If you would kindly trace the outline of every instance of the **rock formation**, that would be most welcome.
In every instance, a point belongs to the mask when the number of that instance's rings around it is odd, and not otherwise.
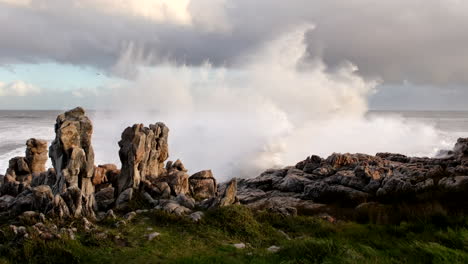
[[[143,127],[143,124],[135,124],[134,126],[126,128],[122,134],[122,137],[119,143],[120,148],[119,155],[122,165],[121,174],[118,180],[118,194],[129,188],[138,189],[141,181],[150,181],[155,179],[165,172],[164,167],[164,162],[168,157],[168,144],[167,144],[169,129],[162,123],[157,123],[148,127]]]
[[[241,203],[255,209],[263,209],[286,216],[300,214],[330,214],[336,217],[361,217],[385,222],[391,220],[404,210],[426,214],[438,210],[446,213],[463,214],[468,212],[468,138],[459,139],[452,150],[443,152],[443,156],[436,158],[408,157],[400,154],[380,153],[374,156],[363,154],[341,154],[335,153],[324,159],[318,156],[311,156],[293,166],[267,170],[256,178],[233,180],[219,185],[210,170],[201,171],[189,177],[188,171],[180,160],[168,161],[168,128],[161,122],[147,127],[137,124],[125,129],[119,142],[119,154],[122,165],[121,169],[112,164],[95,166],[92,139],[93,126],[83,109],[78,107],[58,116],[55,128],[56,136],[48,151],[54,168],[46,170],[47,142],[36,139],[27,140],[26,157],[16,157],[11,159],[5,175],[0,177],[0,217],[8,216],[15,217],[22,215],[22,219],[35,219],[42,215],[61,219],[73,217],[88,223],[88,219],[104,219],[117,213],[127,212],[137,204],[144,204],[153,208],[175,214],[188,216],[198,222],[203,213],[193,211],[197,208],[209,209]]]
[[[379,153],[375,156],[360,154],[333,154],[325,159],[316,156],[312,156],[294,166],[276,170],[268,170],[256,178],[240,180],[238,196],[242,203],[257,209],[286,208],[294,208],[301,213],[313,214],[324,213],[344,214],[348,211],[352,215],[367,208],[376,208],[376,204],[389,210],[405,207],[414,210],[422,209],[426,204],[438,204],[445,212],[458,211],[465,211],[468,207],[468,202],[465,198],[468,191],[468,139],[459,139],[453,151],[448,151],[446,156],[442,158],[423,158],[409,157],[399,154]]]
[[[47,141],[31,138],[26,143],[26,157],[16,157],[11,159],[5,176],[0,177],[2,184],[0,184],[0,194],[7,194],[15,196],[22,192],[26,188],[30,186],[32,181],[42,173],[46,171],[45,166],[47,159]]]
[[[210,170],[194,174],[189,182],[188,171],[180,160],[164,162],[168,159],[168,136],[169,130],[162,122],[145,127],[141,124],[137,124],[124,130],[119,144],[120,148],[119,155],[122,162],[122,168],[109,164],[95,166],[92,139],[93,125],[83,109],[79,107],[58,115],[55,126],[56,136],[49,149],[49,154],[54,168],[46,170],[45,165],[47,158],[47,142],[36,139],[27,140],[26,157],[18,157],[11,159],[6,175],[0,177],[0,217],[6,216],[15,217],[25,220],[37,219],[41,215],[58,219],[75,218],[83,218],[83,222],[96,219],[96,212],[100,220],[113,214],[112,210],[125,211],[130,209],[132,200],[143,199],[157,209],[180,215],[189,215],[197,205],[209,208],[237,203],[235,182],[226,186],[220,196],[217,196],[217,184]],[[199,220],[202,214],[198,213],[193,218]],[[192,197],[198,198],[198,203]]]

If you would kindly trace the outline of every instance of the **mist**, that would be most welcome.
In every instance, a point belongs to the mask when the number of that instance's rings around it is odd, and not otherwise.
[[[356,152],[372,154],[382,151],[421,156],[433,156],[439,149],[450,148],[454,139],[445,137],[430,124],[410,122],[398,116],[388,117],[367,115],[369,98],[376,90],[379,80],[365,78],[359,75],[357,67],[350,62],[330,71],[319,56],[311,60],[304,40],[307,33],[314,29],[313,25],[306,24],[292,29],[287,33],[267,43],[258,49],[239,59],[237,68],[214,67],[208,62],[201,66],[185,66],[167,61],[157,68],[141,66],[144,59],[138,52],[127,52],[118,63],[118,70],[131,69],[134,79],[112,88],[107,111],[96,111],[92,117],[95,127],[94,142],[97,163],[119,163],[117,143],[124,128],[135,123],[147,124],[163,121],[170,129],[169,140],[170,160],[180,159],[192,173],[205,169],[212,169],[216,178],[222,181],[234,177],[253,177],[268,168],[292,165],[312,154],[326,156],[334,152]]]

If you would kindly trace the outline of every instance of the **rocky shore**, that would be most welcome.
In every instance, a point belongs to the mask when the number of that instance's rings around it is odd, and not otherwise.
[[[21,225],[32,225],[45,239],[59,235],[56,224],[65,223],[71,219],[78,219],[86,229],[92,229],[95,223],[116,218],[116,214],[124,217],[116,225],[125,225],[140,212],[162,211],[198,222],[207,210],[241,203],[255,210],[264,210],[284,216],[297,215],[318,215],[332,222],[336,219],[355,219],[380,223],[386,223],[404,220],[416,215],[421,216],[440,213],[459,215],[468,212],[468,138],[458,140],[453,150],[444,152],[440,158],[426,158],[408,157],[400,154],[380,153],[374,156],[362,154],[334,154],[325,159],[317,156],[311,156],[293,166],[280,169],[271,169],[254,178],[246,179],[234,179],[225,183],[218,183],[210,170],[197,172],[191,175],[180,160],[168,161],[169,153],[168,139],[169,129],[164,123],[156,123],[146,127],[142,124],[136,124],[125,129],[119,142],[121,166],[110,164],[95,165],[92,143],[93,125],[83,109],[79,107],[58,115],[55,126],[55,139],[48,148],[47,142],[39,139],[31,139],[26,142],[25,157],[15,157],[11,159],[5,175],[0,175],[0,218],[18,224],[11,227],[17,234],[28,235]],[[60,230],[69,236],[73,235],[73,228]],[[49,156],[54,167],[46,169],[45,165]],[[43,224],[54,222],[55,228]]]

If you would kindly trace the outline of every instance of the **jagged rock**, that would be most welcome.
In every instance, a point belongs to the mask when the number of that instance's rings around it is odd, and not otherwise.
[[[54,200],[54,196],[50,187],[50,186],[46,185],[42,185],[32,189],[33,195],[33,205],[34,209],[38,211],[43,213],[47,213],[51,208],[52,210]]]
[[[188,216],[193,222],[197,222],[201,221],[202,217],[203,219],[204,213],[200,211],[198,211],[193,213]]]
[[[5,195],[0,197],[0,211],[6,211],[13,203],[15,199],[15,197],[9,195]]]
[[[103,218],[103,220],[116,220],[117,218],[113,210],[109,209],[111,210],[108,210],[105,214]]]
[[[143,192],[142,196],[150,205],[155,206],[157,203],[157,201],[153,199],[151,195],[149,193],[145,192]]]
[[[467,165],[468,159],[468,138],[459,138],[456,143],[453,151],[454,155],[457,159],[461,161],[466,165]]]
[[[193,197],[197,200],[209,199],[215,196],[217,192],[217,184],[215,179],[212,174],[211,170],[205,170],[194,174],[194,175],[190,176],[189,180],[190,192]]]
[[[187,196],[183,194],[179,194],[176,198],[175,201],[181,205],[190,209],[194,209],[195,207],[195,200],[193,198],[187,197]]]
[[[91,140],[93,129],[93,125],[82,108],[78,107],[58,116],[56,121],[55,128],[56,137],[52,143],[49,150],[49,155],[51,159],[57,175],[57,180],[53,190],[55,194],[62,194],[69,193],[67,198],[73,198],[68,200],[64,198],[75,217],[85,216],[94,218],[94,209],[95,205],[94,194],[94,187],[91,180],[94,173],[94,151],[91,144]],[[69,204],[72,200],[74,205]]]
[[[23,191],[24,187],[24,185],[15,179],[15,177],[11,175],[7,174],[8,175],[4,176],[3,183],[1,187],[0,193],[3,195],[7,195],[16,196]]]
[[[165,172],[164,167],[164,162],[168,157],[168,146],[167,142],[169,129],[162,123],[157,123],[146,128],[141,124],[136,124],[132,127],[125,129],[119,142],[120,149],[119,156],[122,163],[122,167],[121,174],[118,181],[118,194],[129,188],[138,189],[141,180],[152,180],[156,179]]]
[[[13,202],[13,203],[10,208],[10,213],[13,215],[18,215],[26,211],[30,211],[34,210],[34,205],[33,207],[34,201],[33,194],[31,190],[30,189],[26,189],[26,190],[22,192],[17,196]]]
[[[171,189],[167,182],[161,181],[159,181],[152,183],[148,181],[143,181],[142,180],[140,189],[144,192],[148,193],[151,197],[154,197],[164,199],[169,199],[171,195]]]
[[[52,188],[55,184],[57,180],[56,175],[55,169],[51,168],[44,172],[42,172],[33,176],[31,184],[31,187],[36,187],[42,185],[47,185],[51,187]]]
[[[191,213],[191,210],[181,205],[175,201],[173,200],[160,200],[160,205],[155,208],[163,210],[168,213],[173,214],[180,216],[186,215]]]
[[[47,141],[32,138],[27,141],[26,146],[27,146],[26,153],[26,157],[25,159],[28,165],[29,169],[31,173],[40,173],[46,171],[45,165],[47,161],[48,157]]]
[[[173,195],[185,194],[189,193],[189,184],[188,180],[189,176],[188,175],[185,171],[181,171],[173,167],[161,180],[167,182],[170,187],[172,196]]]
[[[127,213],[125,216],[124,214],[124,219],[128,222],[132,221],[137,215],[137,213],[135,212],[131,212]]]
[[[120,171],[115,164],[103,164],[105,165],[100,165],[96,167],[95,166],[92,182],[95,187],[95,191],[98,192],[102,189],[107,188],[112,186],[116,190],[118,186],[118,179],[120,175]]]
[[[131,188],[129,188],[120,193],[115,203],[115,208],[119,210],[125,208],[128,204],[128,202],[132,200],[133,194],[133,189]]]
[[[66,192],[61,195],[67,206],[69,208],[70,216],[77,218],[81,217],[82,215],[82,196],[81,191],[78,187],[74,186],[67,188]]]
[[[272,186],[276,189],[289,192],[302,192],[304,189],[305,185],[306,185],[311,182],[308,178],[306,178],[303,172],[297,169],[293,168],[292,168],[290,169],[289,169],[286,176],[280,181]]]
[[[233,179],[225,186],[224,190],[221,195],[215,198],[209,207],[214,208],[218,207],[222,207],[237,204],[239,204],[239,201],[237,197],[237,179]]]
[[[453,177],[448,177],[444,178],[439,181],[438,185],[446,191],[449,192],[464,192],[468,191],[468,176],[457,176]]]
[[[254,209],[280,211],[286,208],[296,208],[299,213],[316,214],[325,213],[343,215],[361,205],[376,203],[397,207],[403,204],[409,208],[418,208],[417,204],[429,205],[435,203],[439,204],[448,211],[456,209],[466,211],[468,204],[464,198],[468,190],[468,168],[466,158],[468,151],[468,139],[459,139],[453,151],[448,151],[444,157],[430,158],[408,157],[400,154],[384,153],[379,153],[375,156],[360,154],[342,154],[334,153],[324,160],[317,156],[312,156],[303,161],[297,163],[295,167],[266,171],[256,178],[239,180],[239,201]],[[379,216],[374,219],[384,219]],[[392,211],[387,208],[386,213]],[[208,204],[202,201],[202,205]]]
[[[71,216],[70,211],[65,201],[60,194],[56,194],[54,198],[53,207],[54,208],[50,211],[49,212],[52,216],[57,217],[60,219],[68,218]]]
[[[95,198],[98,210],[103,211],[110,209],[115,200],[114,196],[115,190],[113,187],[107,187],[95,193]]]

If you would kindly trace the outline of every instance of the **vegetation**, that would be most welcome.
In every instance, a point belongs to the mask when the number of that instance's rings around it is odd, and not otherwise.
[[[2,226],[0,234],[0,263],[188,263],[448,263],[468,263],[468,220],[448,218],[436,216],[429,220],[389,225],[360,224],[352,222],[344,222],[330,223],[318,218],[306,216],[284,217],[263,212],[254,213],[242,206],[232,206],[209,211],[200,223],[194,223],[186,218],[178,217],[160,212],[151,212],[140,215],[126,226],[115,228],[112,221],[100,225],[97,231],[87,233],[78,231],[76,240],[62,239],[47,241],[34,237],[21,241],[16,241],[7,226]],[[159,232],[160,236],[149,242],[147,235],[152,232]],[[266,250],[273,244],[281,248],[275,253]],[[245,243],[245,249],[237,249],[232,245],[236,243]],[[104,231],[108,233],[106,238],[99,235]]]

